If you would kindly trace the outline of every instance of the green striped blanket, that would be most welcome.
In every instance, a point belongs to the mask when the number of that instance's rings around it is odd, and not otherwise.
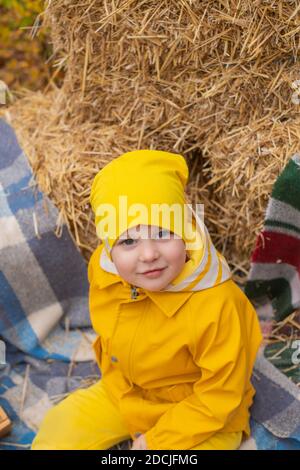
[[[251,260],[251,267],[247,283],[244,291],[254,305],[261,320],[267,322],[273,319],[281,321],[300,307],[300,154],[295,153],[275,182],[267,208],[263,230],[258,236]]]

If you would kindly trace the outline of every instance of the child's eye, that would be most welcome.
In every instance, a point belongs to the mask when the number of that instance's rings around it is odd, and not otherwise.
[[[128,238],[130,239],[126,239],[121,242],[121,245],[132,246],[132,245],[131,243],[127,244],[127,242],[133,242],[137,241],[132,239]]]
[[[170,232],[167,230],[159,230],[158,234],[158,238],[170,238]]]

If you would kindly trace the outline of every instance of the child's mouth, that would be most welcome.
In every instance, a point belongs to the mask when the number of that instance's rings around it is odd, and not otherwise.
[[[142,273],[142,275],[143,275],[150,278],[154,278],[159,277],[165,268],[161,268],[161,269],[154,270]]]

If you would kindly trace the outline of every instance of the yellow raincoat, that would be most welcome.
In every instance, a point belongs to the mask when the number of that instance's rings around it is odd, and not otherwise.
[[[100,245],[92,255],[89,266],[90,296],[90,310],[93,327],[99,335],[94,344],[97,361],[102,372],[102,382],[112,400],[121,411],[132,438],[141,433],[145,433],[148,449],[191,449],[218,432],[230,432],[243,431],[249,437],[249,410],[255,392],[250,379],[257,351],[262,338],[255,310],[240,288],[230,279],[214,287],[199,291],[167,292],[151,292],[128,285],[118,276],[104,271],[99,262],[104,245]]]
[[[205,441],[218,432],[233,432],[242,431],[249,436],[249,409],[255,392],[250,380],[255,359],[262,337],[256,313],[247,297],[233,281],[226,261],[213,245],[205,225],[201,224],[194,211],[193,224],[197,223],[201,241],[197,250],[188,251],[190,257],[179,276],[164,291],[154,292],[131,286],[119,276],[110,255],[114,240],[111,236],[106,237],[92,255],[88,270],[90,286],[90,310],[93,327],[99,336],[94,345],[97,360],[102,373],[102,383],[121,413],[133,438],[140,433],[145,433],[148,449],[189,449]],[[185,200],[183,191],[188,177],[188,168],[182,156],[166,152],[143,150],[127,153],[112,162],[95,177],[90,198],[95,211],[98,200],[110,201],[117,208],[117,196],[123,192],[129,197],[129,201],[141,201],[148,205],[156,201],[182,204]],[[128,228],[138,222],[128,222]],[[96,225],[100,220],[96,213]],[[147,223],[145,218],[138,223]]]
[[[256,313],[247,297],[233,281],[226,260],[214,247],[206,228],[194,213],[193,226],[197,225],[198,248],[187,252],[189,256],[181,273],[163,290],[154,292],[128,284],[118,273],[110,255],[113,244],[122,231],[119,226],[116,234],[102,235],[101,228],[98,233],[102,242],[92,254],[88,268],[90,287],[89,303],[92,325],[98,336],[93,345],[97,361],[102,374],[101,380],[89,389],[76,392],[49,412],[33,444],[33,449],[52,448],[91,448],[104,449],[128,437],[134,439],[143,432],[149,449],[237,448],[241,432],[249,436],[249,411],[255,392],[250,380],[255,359],[262,337]],[[128,153],[114,160],[98,173],[92,186],[91,201],[94,211],[99,202],[109,202],[117,207],[119,194],[128,194],[130,202],[144,202],[148,207],[152,202],[185,203],[184,190],[188,175],[187,165],[180,155],[157,151],[142,150]],[[146,222],[143,218],[139,222],[129,220],[127,227]],[[96,212],[96,226],[102,218]],[[236,442],[229,442],[232,435]],[[57,428],[57,421],[63,424]]]

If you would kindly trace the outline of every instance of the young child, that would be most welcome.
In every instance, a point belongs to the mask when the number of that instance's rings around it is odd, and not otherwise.
[[[107,449],[130,437],[133,441],[132,449],[182,449],[238,449],[243,437],[250,435],[249,411],[255,392],[250,380],[255,359],[262,337],[255,310],[240,288],[234,283],[224,257],[215,249],[205,226],[186,200],[185,189],[188,177],[188,168],[183,156],[162,151],[140,150],[126,153],[107,164],[95,177],[91,192],[91,203],[96,215],[96,229],[101,242],[92,255],[89,263],[88,274],[90,285],[90,311],[92,324],[98,336],[93,346],[98,364],[101,370],[101,380],[87,389],[76,391],[48,412],[32,445],[32,449]],[[163,204],[164,211],[157,213],[154,209]],[[188,208],[190,217],[183,212]]]

